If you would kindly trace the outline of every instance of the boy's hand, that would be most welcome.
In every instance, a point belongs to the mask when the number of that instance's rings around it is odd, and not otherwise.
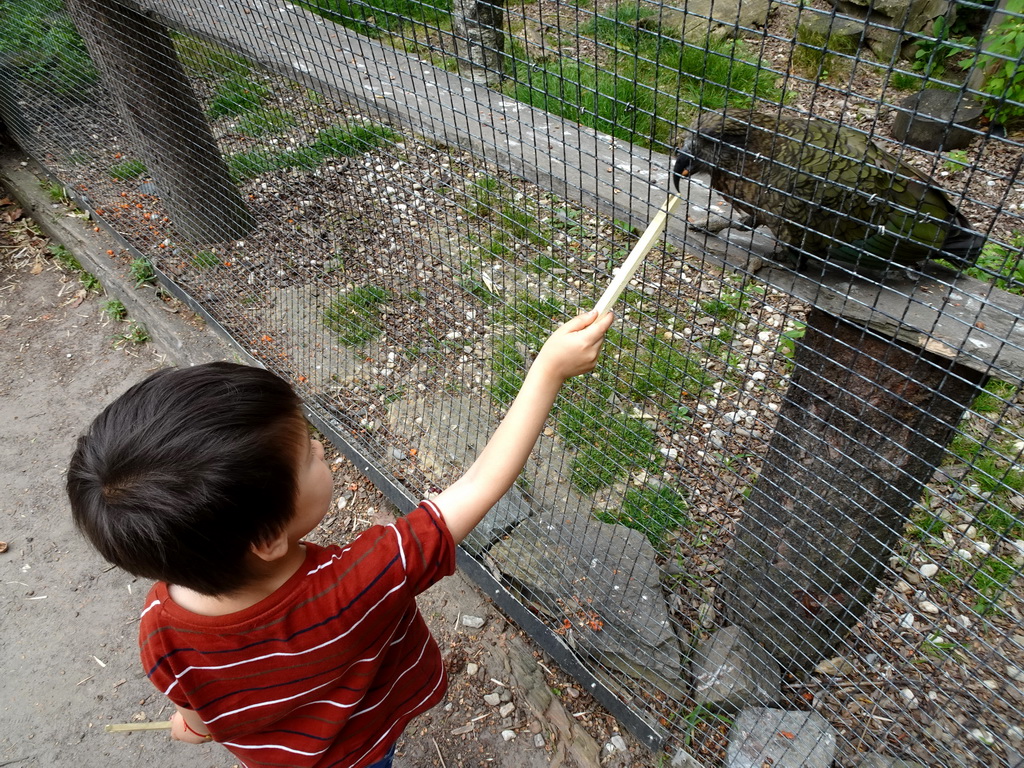
[[[575,317],[556,329],[544,344],[533,365],[542,367],[545,372],[563,382],[567,379],[580,374],[590,372],[595,368],[605,335],[614,320],[614,315],[610,312],[599,315],[596,310],[590,310]]]
[[[188,712],[191,718],[179,708],[171,717],[171,738],[177,740],[189,743],[198,744],[206,743],[212,740],[212,736],[206,732],[205,726],[200,723],[198,716],[193,712]],[[189,724],[189,719],[196,721]]]

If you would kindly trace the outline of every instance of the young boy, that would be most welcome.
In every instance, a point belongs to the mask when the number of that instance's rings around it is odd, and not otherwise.
[[[395,743],[408,721],[443,699],[447,684],[439,649],[416,608],[415,595],[455,570],[455,548],[510,487],[522,469],[564,380],[593,369],[612,316],[591,311],[566,322],[545,342],[510,409],[476,461],[452,486],[391,525],[373,527],[346,546],[322,547],[302,541],[330,509],[333,485],[320,442],[310,439],[298,396],[282,378],[258,368],[222,363],[158,372],[113,401],[80,438],[70,465],[67,486],[75,522],[105,558],[133,574],[157,580],[146,601],[140,628],[141,657],[149,679],[175,704],[171,737],[194,744],[216,739],[247,766],[390,767]]]

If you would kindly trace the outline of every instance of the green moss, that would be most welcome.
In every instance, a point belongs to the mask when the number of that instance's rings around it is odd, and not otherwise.
[[[189,264],[196,269],[208,269],[220,266],[221,261],[216,254],[209,250],[205,250],[197,253],[189,259]]]
[[[237,153],[227,157],[227,163],[232,177],[239,182],[280,169],[293,168],[312,170],[318,167],[328,158],[357,156],[400,139],[400,135],[386,127],[374,125],[334,126],[322,130],[311,144],[292,150],[275,153],[260,151]]]
[[[591,493],[620,479],[624,479],[627,473],[638,470],[651,470],[655,468],[656,441],[652,430],[640,420],[625,414],[596,415],[592,410],[579,420],[558,421],[563,433],[574,432],[573,441],[580,446],[572,463],[570,474],[572,482],[584,493]]]
[[[605,522],[614,522],[639,531],[645,534],[652,545],[659,551],[664,551],[668,534],[683,527],[691,521],[687,513],[688,506],[684,497],[670,486],[656,486],[639,489],[631,489],[626,493],[622,506],[618,511],[601,513],[597,517]]]
[[[359,287],[334,299],[324,312],[324,325],[337,334],[339,342],[346,346],[361,346],[382,333],[382,315],[381,306],[391,300],[391,293],[377,286],[368,285]]]
[[[117,180],[125,181],[139,178],[143,176],[147,173],[147,169],[144,163],[138,160],[127,160],[110,167],[110,175]]]
[[[974,588],[977,592],[977,599],[973,609],[981,615],[986,615],[1001,612],[1000,604],[1004,596],[1009,590],[1017,575],[1017,569],[1012,563],[997,557],[991,556],[986,558],[980,567],[973,575],[971,580]]]
[[[236,126],[237,130],[244,135],[252,137],[260,137],[268,134],[279,133],[297,124],[297,120],[294,115],[284,110],[273,109],[271,110],[260,110],[248,113],[239,117]]]
[[[210,119],[233,116],[258,110],[266,99],[270,97],[270,89],[248,72],[231,75],[218,84],[210,104],[207,109],[207,114]]]

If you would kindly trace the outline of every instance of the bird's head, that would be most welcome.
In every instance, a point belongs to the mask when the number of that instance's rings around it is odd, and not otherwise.
[[[682,179],[699,170],[697,166],[697,159],[690,153],[688,145],[692,143],[692,138],[688,138],[681,147],[677,149],[672,161],[671,178],[676,191],[679,192]]]
[[[750,120],[757,115],[727,110],[723,112],[704,112],[688,131],[687,137],[674,154],[672,165],[672,181],[678,192],[683,177],[700,172],[708,172],[714,175],[718,169],[733,165],[737,156],[744,151],[752,127]]]

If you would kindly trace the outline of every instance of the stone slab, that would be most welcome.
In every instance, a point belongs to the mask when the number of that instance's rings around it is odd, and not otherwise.
[[[766,764],[776,768],[831,768],[836,753],[837,735],[833,727],[817,712],[803,712],[760,707],[741,710],[729,732],[725,768],[763,768]]]
[[[694,690],[693,694],[695,703],[728,712],[735,712],[745,706],[762,706],[775,703],[779,700],[782,675],[780,666],[766,649],[755,641],[753,637],[739,626],[730,626],[718,630],[700,644],[693,656],[690,667]]]
[[[620,525],[603,523],[595,519],[586,505],[556,513],[541,511],[489,549],[486,563],[527,602],[548,617],[571,648],[608,668],[650,683],[676,699],[686,694],[679,640],[669,614],[653,549],[644,534]],[[545,546],[538,548],[538,538],[543,538]]]

